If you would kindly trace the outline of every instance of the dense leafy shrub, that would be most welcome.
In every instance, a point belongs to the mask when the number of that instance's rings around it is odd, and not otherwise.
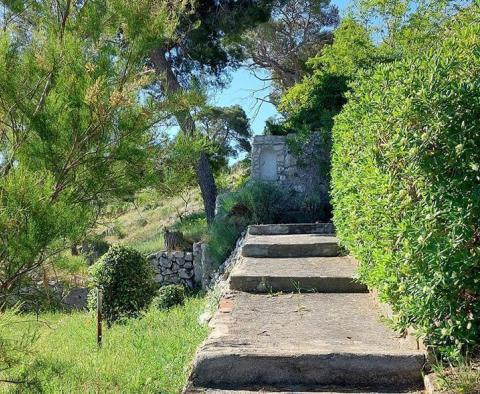
[[[154,280],[154,270],[150,263],[137,251],[131,248],[116,245],[111,247],[107,253],[93,265],[89,268],[93,284],[97,287],[103,290],[103,314],[107,322],[110,324],[121,318],[128,317],[135,317],[144,309],[149,306],[155,294],[157,286]],[[94,303],[90,302],[90,307],[94,307]],[[96,291],[93,289],[92,294]]]
[[[270,183],[256,182],[252,182],[246,184],[241,188],[235,192],[230,193],[222,197],[216,218],[210,229],[210,240],[209,245],[212,256],[219,264],[223,261],[233,249],[236,240],[244,229],[251,224],[275,223],[282,219],[282,212],[285,212],[288,204],[288,193],[281,190],[275,185]]]
[[[183,305],[185,300],[185,290],[184,286],[180,285],[172,285],[174,284],[164,286],[159,289],[156,297],[154,298],[153,303],[158,309],[167,309],[173,307],[177,305]]]
[[[316,189],[314,189],[302,196],[298,202],[299,206],[298,222],[327,222],[331,221],[332,215],[332,208],[330,204],[322,197],[322,192]]]
[[[245,220],[250,224],[274,223],[281,219],[281,212],[285,207],[288,197],[277,185],[271,183],[257,182],[251,182],[225,198],[220,209],[220,214],[225,214],[234,220],[236,219],[239,221]]]
[[[412,325],[443,353],[454,357],[460,350],[471,350],[480,339],[480,49],[480,15],[478,6],[473,6],[449,23],[429,50],[413,53],[401,61],[378,67],[374,72],[364,75],[357,80],[342,112],[336,119],[333,135],[334,145],[332,171],[334,220],[340,239],[360,262],[361,279],[371,287],[378,289],[385,300],[391,303],[402,326]]]
[[[324,47],[320,55],[309,60],[308,64],[312,69],[312,73],[290,89],[286,93],[281,99],[279,107],[280,112],[286,115],[286,119],[281,125],[285,132],[294,133],[308,133],[321,130],[328,136],[333,126],[333,118],[341,109],[345,103],[345,93],[348,89],[348,82],[353,79],[359,70],[370,68],[380,60],[379,50],[372,41],[366,28],[351,18],[345,18],[334,32],[334,39],[333,43]]]

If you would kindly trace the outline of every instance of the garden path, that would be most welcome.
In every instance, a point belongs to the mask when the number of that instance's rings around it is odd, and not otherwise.
[[[383,322],[379,307],[363,285],[355,280],[356,263],[350,256],[342,256],[331,224],[292,225],[250,226],[242,251],[242,259],[234,268],[230,276],[231,292],[221,300],[219,308],[211,322],[212,332],[197,354],[186,393],[230,393],[275,392],[386,393],[415,392],[422,389],[422,368],[425,362],[425,356],[411,339],[402,337]]]

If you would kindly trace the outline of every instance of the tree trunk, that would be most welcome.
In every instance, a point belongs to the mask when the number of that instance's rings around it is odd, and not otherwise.
[[[208,225],[213,222],[215,215],[215,210],[217,191],[214,177],[211,168],[210,164],[207,157],[205,153],[201,153],[199,161],[197,164],[197,176],[204,204],[205,211]]]
[[[202,153],[196,166],[197,179],[201,192],[205,210],[207,221],[209,225],[213,222],[215,214],[215,206],[217,190],[212,170],[206,154]],[[169,62],[165,56],[165,51],[160,48],[152,52],[151,59],[154,65],[157,74],[164,77],[164,89],[165,94],[181,92],[183,89],[179,83],[177,77],[173,71]],[[193,135],[195,128],[195,123],[189,110],[181,110],[174,114],[183,133],[187,135]]]

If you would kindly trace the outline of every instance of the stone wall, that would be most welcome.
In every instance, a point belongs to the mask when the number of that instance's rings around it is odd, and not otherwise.
[[[206,289],[210,287],[224,271],[224,264],[216,269],[208,250],[208,245],[204,243],[194,244],[193,253],[188,251],[159,251],[148,256],[148,260],[152,263],[155,271],[157,283],[161,286],[171,284],[182,284],[190,288],[196,286]],[[48,286],[49,290],[57,303],[62,305],[68,309],[85,309],[87,306],[87,297],[90,289],[86,287],[80,287],[66,288],[61,284],[55,281],[49,281]],[[37,299],[36,292],[44,292],[44,283],[41,281],[36,284],[38,286],[25,288],[22,293],[23,299]],[[36,309],[35,303],[31,302],[24,302],[25,309]]]
[[[313,133],[311,138],[301,150],[301,154],[297,155],[293,154],[290,149],[287,142],[288,136],[255,136],[252,143],[251,164],[251,179],[255,181],[275,182],[283,187],[291,188],[300,193],[306,194],[315,189],[315,193],[328,201],[328,183],[326,174],[322,174],[319,166],[313,162],[318,162],[319,156],[323,154],[327,157],[327,153],[323,153],[322,141],[319,134]],[[328,161],[328,157],[324,158]]]
[[[193,252],[175,251],[170,252],[164,251],[159,252],[148,255],[148,259],[152,264],[155,270],[157,283],[161,285],[176,284],[182,284],[190,288],[194,288],[194,267]]]
[[[194,280],[195,284],[203,289],[209,289],[215,286],[218,281],[222,278],[226,279],[230,270],[240,257],[241,246],[243,245],[245,235],[244,231],[237,240],[235,248],[228,258],[219,266],[216,265],[210,253],[208,244],[201,242],[193,244],[194,266]]]

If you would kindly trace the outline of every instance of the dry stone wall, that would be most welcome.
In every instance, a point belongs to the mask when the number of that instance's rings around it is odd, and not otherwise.
[[[193,254],[192,252],[178,251],[174,251],[170,252],[166,251],[159,251],[161,252],[154,253],[148,256],[148,259],[152,264],[155,270],[157,283],[161,286],[171,284],[182,284],[190,288],[194,288],[194,267]]]
[[[225,272],[232,263],[238,257],[235,253],[223,264],[220,267],[216,268],[211,257],[206,243],[196,243],[193,248],[193,252],[187,251],[160,251],[152,254],[147,257],[150,262],[153,266],[155,271],[157,283],[161,286],[172,284],[181,284],[189,288],[200,287],[206,289],[212,286]],[[87,298],[89,289],[85,287],[75,287],[71,289],[64,289],[62,285],[53,281],[48,284],[51,291],[57,298],[59,302],[69,309],[83,309],[87,307]],[[43,289],[43,282],[39,282],[37,285]],[[33,292],[33,288],[28,288],[26,292]],[[237,255],[239,249],[237,244]]]

